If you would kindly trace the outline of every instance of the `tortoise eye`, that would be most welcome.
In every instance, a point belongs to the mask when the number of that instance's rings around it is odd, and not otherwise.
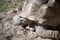
[[[23,18],[21,16],[18,17]]]
[[[27,19],[21,16],[18,17],[22,18]]]

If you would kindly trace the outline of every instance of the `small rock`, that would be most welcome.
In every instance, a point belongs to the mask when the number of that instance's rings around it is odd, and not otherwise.
[[[27,35],[27,39],[26,37],[27,40],[33,40],[36,36],[37,38],[37,34],[34,32],[30,31]]]
[[[1,36],[0,35],[0,40],[7,40],[5,37]]]

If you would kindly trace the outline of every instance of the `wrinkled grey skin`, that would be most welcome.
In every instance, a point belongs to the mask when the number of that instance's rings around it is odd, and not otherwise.
[[[41,26],[37,26],[36,31],[36,32],[40,37],[47,38],[51,38],[58,39],[58,37],[59,31],[49,30],[46,29]]]

